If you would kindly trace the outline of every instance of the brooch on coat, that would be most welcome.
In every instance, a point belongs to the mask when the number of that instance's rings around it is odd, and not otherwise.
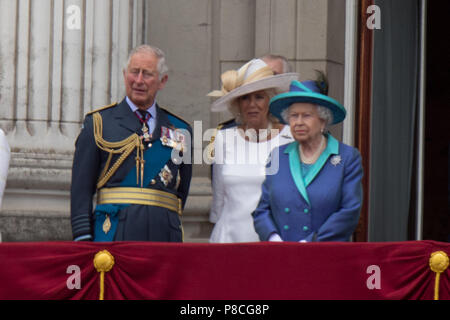
[[[159,176],[161,180],[167,188],[168,185],[171,181],[173,177],[172,173],[168,166],[166,164],[159,174]]]
[[[185,146],[185,137],[180,131],[175,129],[175,130],[162,126],[161,129],[161,137],[160,139],[162,143],[162,145],[170,147],[180,151],[183,151]]]
[[[341,157],[340,155],[337,155],[333,156],[330,160],[331,164],[335,166],[336,166],[341,163],[342,158]]]

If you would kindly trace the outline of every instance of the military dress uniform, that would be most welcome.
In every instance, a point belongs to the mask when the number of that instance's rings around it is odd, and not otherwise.
[[[71,221],[74,240],[92,239],[96,241],[148,241],[181,242],[183,235],[180,217],[187,198],[192,174],[191,153],[191,142],[192,130],[188,123],[156,105],[156,122],[153,132],[149,132],[138,115],[133,112],[125,99],[120,103],[104,107],[87,114],[81,131],[77,139],[72,172],[71,199]],[[93,201],[96,193],[96,204],[94,208]]]

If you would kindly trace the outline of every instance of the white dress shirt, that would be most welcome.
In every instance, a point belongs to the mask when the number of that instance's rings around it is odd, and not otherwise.
[[[149,134],[153,133],[156,123],[156,118],[157,112],[156,107],[156,103],[155,101],[151,107],[147,109],[147,112],[149,112],[151,116],[147,123],[149,130]],[[133,112],[135,112],[139,109],[127,96],[126,99],[126,101],[130,107]]]

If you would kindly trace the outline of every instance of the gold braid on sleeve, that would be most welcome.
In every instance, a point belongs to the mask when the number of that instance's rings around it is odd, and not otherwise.
[[[103,139],[102,134],[103,130],[102,123],[102,118],[99,112],[93,113],[94,136],[97,147],[109,154],[107,161],[101,173],[97,183],[97,189],[101,189],[117,170],[123,162],[131,153],[135,148],[137,149],[136,158],[137,184],[139,183],[139,171],[141,176],[141,188],[143,183],[143,172],[145,160],[143,156],[144,146],[140,137],[135,133],[123,140],[115,142],[110,142]],[[113,154],[120,154],[120,156],[110,168],[110,166]]]

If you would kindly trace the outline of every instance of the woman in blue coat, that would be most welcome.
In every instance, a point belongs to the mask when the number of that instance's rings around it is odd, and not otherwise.
[[[302,242],[319,241],[349,241],[357,225],[362,201],[362,186],[361,182],[363,173],[360,154],[357,149],[337,141],[326,129],[328,125],[336,124],[344,120],[346,112],[341,104],[320,91],[319,87],[323,87],[324,82],[307,81],[303,82],[292,81],[289,92],[279,94],[270,100],[270,112],[282,121],[289,124],[295,141],[273,150],[267,168],[274,167],[274,161],[278,161],[278,170],[274,172],[267,172],[262,188],[262,196],[253,216],[255,229],[262,241],[298,241]]]

